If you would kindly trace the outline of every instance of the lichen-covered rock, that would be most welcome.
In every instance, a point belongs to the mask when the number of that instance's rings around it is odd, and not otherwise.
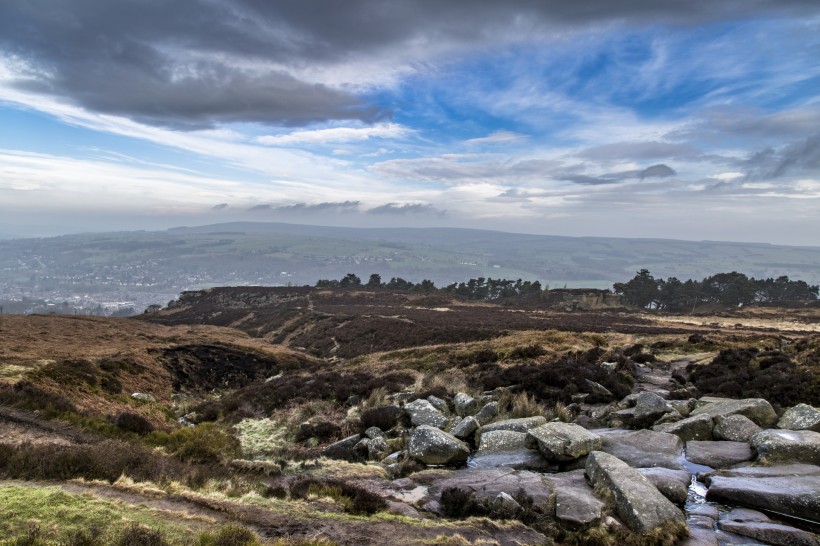
[[[664,424],[653,426],[652,430],[670,433],[675,435],[685,442],[692,440],[712,440],[713,421],[711,417],[707,415],[699,415],[686,418],[673,423]]]
[[[767,464],[773,462],[793,462],[820,465],[820,433],[811,431],[776,430],[770,429],[756,434],[751,440],[751,444],[756,450],[760,461]]]
[[[656,487],[638,471],[616,457],[600,451],[593,451],[587,456],[586,473],[593,485],[612,492],[617,512],[622,521],[632,530],[639,533],[646,533],[656,528],[672,523],[684,524],[684,515],[680,510],[658,491]]]
[[[427,425],[420,425],[408,437],[408,452],[410,457],[425,464],[437,465],[461,463],[466,461],[470,451],[468,445],[454,436],[435,427]]]
[[[687,499],[690,480],[690,476],[686,471],[680,470],[673,470],[660,467],[653,468],[644,468],[636,469],[644,476],[668,499],[672,502],[678,505],[683,505]]]
[[[486,432],[482,435],[476,455],[526,448],[527,433],[521,432],[517,432],[509,430],[498,430]]]
[[[585,472],[582,468],[574,471],[551,474],[549,478],[555,488],[555,517],[563,524],[571,528],[584,528],[598,522],[604,517],[605,503],[596,496],[584,477]]]
[[[417,426],[425,425],[440,428],[444,427],[448,424],[449,419],[432,405],[428,400],[419,399],[412,402],[405,404],[404,409],[410,418],[412,425]]]
[[[435,408],[441,412],[446,415],[450,415],[450,410],[448,405],[446,401],[440,398],[433,395],[427,396],[427,401]]]
[[[482,426],[477,435],[477,441],[480,441],[480,436],[487,432],[503,430],[525,433],[532,429],[547,423],[546,417],[541,416],[534,416],[530,417],[503,420]]]
[[[816,432],[820,432],[820,410],[817,409],[807,404],[799,404],[786,411],[777,423],[778,428],[793,430],[808,430]]]
[[[820,510],[820,475],[789,475],[775,476],[737,475],[723,476],[723,471],[710,477],[708,481],[707,500],[720,501],[811,520],[816,520]]]
[[[499,518],[506,519],[510,519],[523,512],[523,508],[521,506],[512,496],[505,492],[500,492],[494,499],[491,506],[493,515]]]
[[[538,449],[546,459],[559,462],[575,460],[586,455],[590,452],[601,448],[601,437],[573,423],[551,422],[530,430],[527,432],[530,446],[537,445]]]
[[[480,425],[475,417],[471,416],[467,416],[459,421],[450,431],[452,435],[460,439],[465,440],[474,435],[474,433],[478,430]]]
[[[523,432],[518,432],[507,430],[496,430],[482,434],[478,449],[471,460],[470,465],[477,468],[504,467],[533,470],[547,470],[551,469],[550,463],[542,457],[539,451],[527,448],[527,434]]]
[[[370,439],[381,438],[386,438],[386,434],[382,430],[377,427],[370,427],[364,431],[364,435]]]
[[[386,455],[390,453],[390,447],[384,438],[380,437],[375,438],[370,440],[368,444],[368,459],[377,461],[383,459]]]
[[[646,425],[651,424],[666,413],[673,410],[672,406],[663,398],[655,392],[640,392],[636,398],[635,409],[633,416],[637,424],[642,425]]]
[[[763,430],[751,420],[743,415],[736,414],[724,417],[718,416],[716,419],[716,424],[712,432],[714,439],[719,440],[748,442],[756,434]]]
[[[595,432],[600,435],[602,440],[601,450],[619,458],[634,468],[663,467],[673,469],[684,469],[680,459],[684,443],[676,436],[668,433],[649,430],[628,431],[624,430],[600,430]]]
[[[479,404],[477,400],[469,395],[468,394],[459,392],[455,396],[453,400],[456,414],[463,417],[474,415],[479,410]]]
[[[475,417],[481,425],[485,425],[491,420],[498,415],[498,403],[494,401],[488,403],[483,406],[475,416]]]
[[[693,410],[691,414],[693,416],[706,414],[715,419],[719,417],[725,417],[738,414],[745,416],[761,427],[766,427],[774,425],[777,421],[777,415],[770,403],[764,399],[756,398],[742,399],[738,400],[725,398],[709,397],[703,397],[699,402],[700,405]]]
[[[748,443],[744,442],[718,441],[690,441],[686,443],[686,456],[688,460],[694,463],[707,466],[718,469],[732,466],[744,462],[750,461],[754,459],[755,455]]]

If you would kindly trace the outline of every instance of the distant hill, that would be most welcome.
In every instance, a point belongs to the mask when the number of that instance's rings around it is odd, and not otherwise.
[[[337,279],[351,272],[365,279],[372,273],[379,273],[385,281],[394,276],[417,282],[427,277],[439,286],[479,277],[538,280],[552,288],[572,287],[610,288],[614,282],[628,281],[641,268],[649,269],[655,277],[703,278],[716,273],[735,271],[759,278],[784,276],[814,284],[820,283],[820,247],[794,247],[764,244],[679,240],[549,236],[466,229],[434,228],[344,228],[275,223],[229,223],[204,226],[175,228],[165,231],[112,232],[0,241],[0,301],[28,296],[58,301],[87,294],[95,302],[131,302],[138,310],[150,303],[164,304],[183,290],[226,285],[311,285],[321,278]]]

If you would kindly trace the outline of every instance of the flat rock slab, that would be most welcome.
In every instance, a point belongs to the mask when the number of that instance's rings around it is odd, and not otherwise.
[[[550,482],[541,475],[533,472],[525,471],[520,471],[504,468],[493,468],[481,469],[469,468],[452,472],[434,481],[428,490],[431,496],[438,500],[443,490],[453,487],[472,491],[478,496],[493,499],[503,492],[513,496],[522,488],[533,500],[534,504],[538,505],[547,506],[554,489]]]
[[[556,494],[556,519],[572,527],[585,527],[601,520],[604,514],[605,503],[595,495],[592,489],[586,480],[584,469],[552,475],[549,478],[555,488]]]
[[[820,546],[820,538],[813,533],[775,522],[761,512],[741,508],[733,510],[718,522],[718,528],[724,531],[751,538],[770,544],[781,546]]]
[[[656,487],[638,471],[616,457],[600,451],[594,451],[587,457],[586,472],[594,486],[612,491],[618,515],[630,529],[636,532],[643,533],[672,522],[684,522],[684,515],[680,510],[658,491]]]
[[[820,465],[820,433],[806,430],[800,431],[769,429],[757,434],[751,439],[751,444],[757,451],[759,459],[763,463],[780,462],[793,462]]]
[[[714,419],[738,414],[743,415],[761,427],[766,427],[774,425],[777,421],[777,415],[770,403],[764,399],[756,398],[743,399],[737,400],[724,398],[704,397],[698,402],[702,404],[694,409],[691,413],[692,416],[703,415],[708,415]]]
[[[519,470],[528,470],[544,472],[554,472],[558,470],[558,466],[549,462],[543,457],[539,451],[526,448],[521,448],[513,450],[488,453],[482,454],[478,453],[468,460],[468,466],[472,468],[494,468],[501,467]]]
[[[748,443],[744,442],[718,441],[690,441],[686,443],[686,457],[689,461],[717,469],[730,467],[740,463],[753,460],[756,455]]]
[[[684,444],[677,436],[667,433],[648,430],[631,431],[618,429],[598,429],[593,431],[601,437],[601,451],[614,455],[634,468],[663,467],[678,470],[685,469],[680,459]]]
[[[687,472],[682,470],[674,470],[661,467],[656,467],[652,468],[642,468],[638,469],[665,497],[674,503],[681,505],[685,503],[691,478]]]
[[[787,463],[785,464],[776,464],[764,466],[746,466],[729,469],[724,469],[714,473],[713,476],[758,478],[765,477],[786,477],[790,476],[794,477],[805,476],[820,476],[820,466],[796,463]]]
[[[709,479],[709,486],[707,493],[707,500],[725,501],[729,503],[801,518],[820,523],[820,475],[756,477],[729,477],[713,474]]]
[[[586,455],[591,451],[601,448],[601,440],[599,436],[576,424],[559,422],[551,422],[530,430],[526,435],[531,447],[536,447],[547,460],[564,462],[578,459]]]

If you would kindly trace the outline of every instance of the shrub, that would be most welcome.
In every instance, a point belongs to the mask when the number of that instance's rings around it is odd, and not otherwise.
[[[170,434],[168,448],[182,460],[194,463],[201,463],[218,462],[224,459],[237,456],[239,452],[239,442],[216,425],[212,423],[204,423],[193,427],[187,427],[175,430]]]
[[[66,398],[58,394],[47,391],[28,381],[23,380],[12,385],[0,384],[0,404],[13,407],[30,410],[42,410],[49,418],[64,413],[77,411],[76,407]]]
[[[140,415],[128,412],[122,412],[117,415],[115,419],[115,425],[124,431],[128,432],[132,432],[140,435],[144,435],[148,434],[154,430],[154,428],[149,421]]]
[[[152,529],[136,524],[131,524],[123,530],[115,540],[113,544],[116,546],[170,546],[170,543],[165,539],[160,531]]]
[[[257,536],[250,530],[237,524],[228,524],[221,527],[214,533],[207,532],[200,534],[197,540],[196,546],[257,546],[259,543]]]
[[[368,515],[387,509],[387,503],[379,496],[363,488],[338,479],[322,479],[310,477],[306,477],[298,480],[291,485],[290,493],[293,497],[304,499],[313,494],[321,496],[329,496],[341,504],[345,511],[353,514]]]
[[[341,427],[331,422],[319,422],[321,423],[309,424],[306,423],[301,425],[295,436],[295,442],[304,442],[310,438],[315,437],[321,442],[327,441],[331,439],[339,437],[341,434]]]

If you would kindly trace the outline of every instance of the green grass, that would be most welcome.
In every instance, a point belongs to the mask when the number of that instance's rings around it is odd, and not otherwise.
[[[142,506],[130,505],[114,500],[96,498],[90,495],[67,493],[55,487],[0,486],[0,537],[0,546],[12,546],[18,537],[24,536],[33,525],[38,525],[43,540],[42,544],[57,544],[72,532],[97,529],[102,533],[103,543],[112,543],[117,535],[130,525],[139,524],[161,532],[172,545],[190,544],[190,538],[208,525],[203,522],[182,519],[177,515],[167,514]]]

